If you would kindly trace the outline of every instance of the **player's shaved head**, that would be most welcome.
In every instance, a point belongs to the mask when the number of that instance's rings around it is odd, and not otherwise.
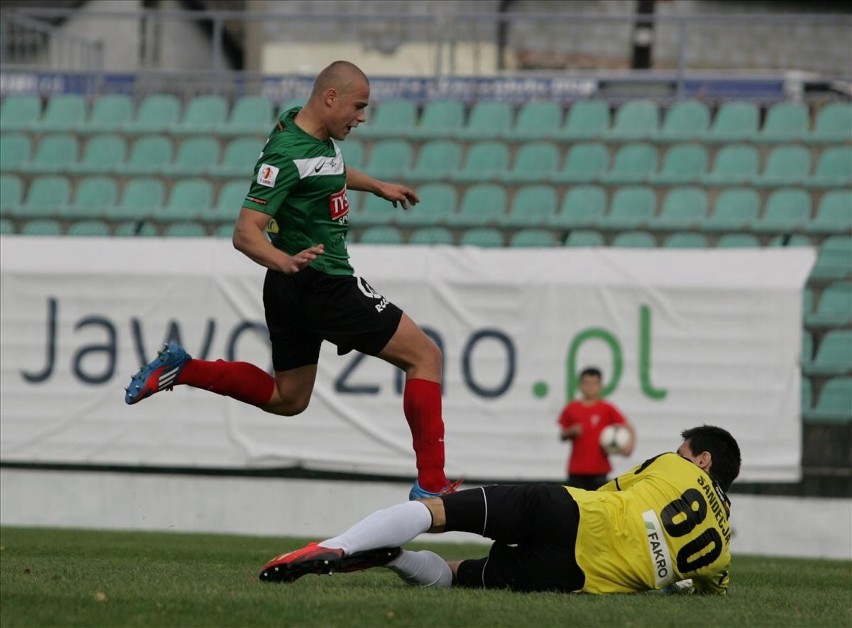
[[[354,87],[363,83],[369,85],[369,81],[365,73],[353,63],[347,61],[339,60],[332,63],[320,72],[315,81],[312,93],[312,97],[322,97],[328,89],[335,89],[340,95],[348,92]]]

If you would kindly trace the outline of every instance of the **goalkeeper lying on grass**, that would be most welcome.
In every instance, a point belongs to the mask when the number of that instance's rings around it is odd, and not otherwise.
[[[264,567],[259,578],[266,582],[291,582],[308,573],[326,574],[386,566],[408,582],[419,586],[494,588],[521,591],[552,591],[600,593],[624,593],[656,590],[683,591],[682,581],[691,579],[695,592],[726,594],[729,579],[731,527],[729,521],[730,503],[725,492],[740,472],[740,452],[736,440],[724,429],[707,425],[683,431],[678,452],[658,455],[594,491],[548,484],[498,485],[474,488],[443,496],[404,503],[373,513],[340,535],[275,558]],[[406,551],[400,547],[425,532],[466,531],[495,540],[486,558],[447,562],[431,551]]]

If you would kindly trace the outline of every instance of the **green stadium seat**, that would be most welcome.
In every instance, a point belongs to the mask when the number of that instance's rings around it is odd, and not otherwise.
[[[234,225],[231,223],[224,223],[215,228],[213,236],[217,238],[226,238],[230,239],[233,237],[234,229]]]
[[[548,247],[559,246],[560,244],[553,232],[547,229],[535,228],[528,228],[524,229],[520,229],[510,236],[509,242],[509,246],[515,248]]]
[[[174,146],[172,140],[163,135],[146,135],[136,139],[132,145],[127,161],[116,165],[115,172],[120,175],[126,176],[159,174],[167,164],[172,161],[174,153]]]
[[[85,120],[87,111],[86,99],[82,96],[75,94],[66,94],[51,97],[48,101],[41,119],[33,123],[29,129],[43,133],[65,133],[76,130]]]
[[[701,139],[706,142],[713,143],[747,142],[753,140],[757,135],[759,120],[759,109],[754,103],[744,102],[726,102],[720,106],[708,131],[702,135]]]
[[[824,385],[818,400],[813,409],[804,414],[804,421],[810,423],[849,423],[852,419],[852,377],[837,377],[829,379]]]
[[[663,248],[676,249],[699,249],[708,248],[709,244],[707,238],[703,233],[695,232],[681,232],[674,233],[666,237],[663,242]]]
[[[830,235],[836,233],[852,232],[852,190],[832,190],[825,193],[822,197],[818,206],[815,218],[804,226],[804,230],[809,233]]]
[[[303,107],[306,102],[306,98],[294,96],[290,98],[282,104],[277,113],[275,117],[275,121],[279,120],[284,113],[295,107]]]
[[[119,237],[158,237],[159,233],[156,227],[150,222],[142,220],[128,220],[117,225],[114,230],[113,235]]]
[[[612,128],[604,134],[608,140],[633,141],[655,138],[659,131],[660,110],[656,102],[649,100],[629,100],[617,108]]]
[[[664,199],[659,215],[652,221],[651,225],[654,229],[665,230],[675,230],[701,228],[708,219],[708,201],[706,193],[701,187],[680,187],[669,190]]]
[[[696,100],[675,102],[666,113],[661,130],[655,139],[664,142],[679,142],[701,138],[709,129],[710,113],[706,104]]]
[[[78,159],[79,151],[79,142],[76,135],[66,134],[53,134],[43,136],[31,161],[21,167],[29,174],[53,174],[66,171]]]
[[[409,239],[409,244],[420,245],[453,245],[453,236],[451,230],[441,227],[427,227],[414,230]]]
[[[812,386],[811,382],[808,378],[803,376],[801,380],[800,406],[803,417],[812,409],[813,397]]]
[[[459,170],[462,158],[462,147],[458,142],[447,140],[433,140],[426,143],[421,147],[413,168],[409,169],[402,173],[402,178],[407,181],[416,182],[426,182],[446,180],[450,174]]]
[[[852,361],[850,357],[852,353],[852,330],[844,329],[834,329],[826,332],[816,349],[814,358],[810,363],[803,365],[804,372],[810,376],[832,376],[849,374],[852,370]]]
[[[773,237],[768,241],[767,246],[776,248],[781,247],[793,248],[798,247],[812,247],[814,244],[812,240],[807,236],[800,234],[783,233]]]
[[[680,185],[698,182],[706,173],[709,161],[707,149],[703,146],[698,144],[679,144],[670,147],[665,153],[661,170],[650,174],[648,179],[650,183],[661,185]]]
[[[636,229],[649,224],[653,221],[656,208],[656,196],[651,188],[643,186],[626,186],[618,189],[614,194],[609,212],[599,223],[599,226],[609,229],[620,230]]]
[[[816,310],[812,312],[805,311],[805,325],[813,328],[849,326],[852,322],[852,281],[840,281],[829,284],[825,287],[820,298]]]
[[[364,124],[359,126],[355,132],[360,136],[368,139],[405,137],[409,131],[416,127],[417,114],[414,102],[410,100],[398,99],[384,102],[378,106],[375,115]]]
[[[510,104],[504,101],[478,101],[473,107],[467,125],[460,129],[456,135],[457,138],[470,141],[475,140],[486,140],[500,138],[511,128],[513,120],[513,114]]]
[[[228,114],[228,105],[223,97],[215,95],[205,95],[192,98],[187,105],[182,118],[178,121],[171,125],[171,133],[178,135],[196,135],[216,132],[225,124]]]
[[[93,176],[81,180],[77,185],[73,200],[62,211],[63,216],[74,219],[102,218],[106,216],[109,208],[115,206],[118,199],[118,187],[115,178],[104,176]]]
[[[351,215],[355,215],[359,209],[361,205],[362,198],[368,194],[364,192],[353,190],[347,190],[346,196],[349,203],[349,211]]]
[[[413,154],[411,145],[408,141],[389,139],[379,141],[373,144],[365,169],[371,176],[381,179],[391,179],[399,177],[404,172],[411,167]]]
[[[208,171],[218,163],[220,158],[220,146],[218,140],[212,137],[201,136],[187,138],[182,141],[172,162],[163,166],[161,172],[164,176],[173,177],[178,177],[200,175],[206,175]]]
[[[37,124],[42,112],[41,96],[29,94],[14,94],[6,97],[0,106],[0,131],[20,131],[29,130]]]
[[[68,165],[68,171],[74,174],[105,174],[113,172],[116,165],[124,162],[127,157],[127,143],[122,136],[115,134],[92,135],[88,140],[83,149],[81,160]]]
[[[558,228],[571,229],[598,226],[605,215],[607,204],[606,192],[602,187],[593,185],[578,185],[570,188],[566,193],[558,212],[549,222],[550,226]]]
[[[704,231],[716,232],[748,230],[758,218],[760,210],[760,198],[757,191],[749,187],[734,187],[723,189],[719,194],[714,205],[714,210],[702,227]]]
[[[107,209],[106,217],[112,220],[123,221],[137,221],[149,218],[154,208],[162,206],[165,201],[165,185],[160,179],[144,177],[129,180],[122,191],[121,198],[116,206]]]
[[[432,226],[445,223],[455,213],[457,202],[457,195],[455,187],[449,184],[441,183],[432,183],[424,185],[418,189],[419,203],[412,207],[399,213],[396,220],[397,224],[408,226]]]
[[[590,183],[597,182],[609,167],[610,159],[608,149],[603,143],[597,142],[577,143],[571,147],[567,154],[562,168],[551,176],[551,182],[559,184]]]
[[[202,225],[198,223],[189,221],[179,221],[181,222],[171,223],[164,228],[162,235],[169,238],[199,238],[208,236],[206,228]]]
[[[218,178],[225,178],[244,177],[248,182],[251,178],[254,168],[259,158],[265,141],[257,138],[238,138],[230,141],[225,147],[221,162],[210,167],[207,176]]]
[[[20,214],[21,210],[21,204],[24,197],[24,184],[21,178],[15,175],[3,173],[0,177],[0,216],[12,216]]]
[[[550,180],[559,168],[561,157],[560,150],[555,144],[548,142],[531,142],[520,145],[513,166],[500,177],[504,182],[510,184],[520,184],[541,182]]]
[[[810,186],[822,188],[831,188],[848,186],[852,185],[852,146],[826,148],[821,154],[811,177],[807,179],[806,184]]]
[[[780,188],[773,191],[766,200],[762,217],[752,224],[752,229],[758,233],[788,233],[801,230],[811,217],[811,201],[810,196],[805,190],[798,188]]]
[[[395,227],[387,225],[381,226],[372,226],[365,229],[358,240],[358,244],[387,245],[398,245],[403,244],[403,236],[401,230]]]
[[[603,235],[599,232],[591,230],[577,229],[572,229],[569,233],[565,241],[565,246],[572,247],[600,247],[605,245],[605,241]]]
[[[154,207],[151,215],[153,219],[165,222],[199,221],[204,214],[210,212],[213,205],[213,198],[212,185],[207,179],[201,178],[179,179],[172,188],[165,205]]]
[[[460,246],[473,246],[483,248],[499,248],[504,246],[504,236],[500,229],[493,227],[473,227],[465,230],[462,234],[459,243]]]
[[[552,137],[557,140],[570,141],[597,140],[604,137],[605,133],[610,129],[611,117],[609,104],[603,100],[581,100],[573,103],[568,111],[563,126]]]
[[[508,145],[501,141],[486,141],[472,144],[468,150],[464,163],[459,171],[450,173],[449,179],[454,182],[465,183],[493,182],[497,181],[500,175],[508,168],[510,156]]]
[[[132,134],[161,133],[170,130],[173,125],[177,123],[181,112],[181,104],[178,98],[172,95],[164,94],[153,94],[144,98],[138,108],[134,119],[122,126],[124,132]]]
[[[62,227],[58,220],[50,218],[38,218],[36,219],[28,220],[21,229],[21,235],[32,236],[62,236]]]
[[[521,107],[515,126],[505,132],[504,137],[509,140],[518,141],[529,141],[549,139],[553,138],[561,126],[563,114],[561,106],[553,101],[540,101],[534,100],[528,102]]]
[[[365,162],[365,151],[364,144],[359,140],[349,138],[338,145],[343,155],[345,167],[361,170]]]
[[[20,209],[20,218],[50,218],[62,215],[70,199],[71,187],[69,180],[65,177],[53,175],[35,178],[30,184],[24,201]]]
[[[17,232],[13,221],[7,218],[0,218],[0,235],[13,235]]]
[[[429,102],[425,107],[417,125],[408,130],[408,137],[413,139],[428,140],[454,138],[464,124],[464,104],[458,100],[442,99]]]
[[[465,192],[460,203],[458,212],[449,218],[449,224],[460,227],[471,227],[495,225],[506,213],[508,202],[506,188],[501,185],[486,183],[471,185]]]
[[[523,228],[549,225],[556,213],[558,200],[556,189],[552,186],[539,184],[526,186],[518,189],[511,203],[508,213],[498,217],[498,224],[505,227],[516,227]]]
[[[817,144],[842,143],[852,141],[852,104],[843,102],[832,102],[822,108],[817,115],[812,133],[806,137],[806,141]]]
[[[814,291],[812,287],[806,285],[803,289],[802,308],[803,317],[813,313],[814,305]]]
[[[719,236],[716,244],[717,248],[760,248],[760,241],[755,235],[747,233],[730,233]]]
[[[239,214],[248,191],[250,182],[247,180],[240,179],[226,182],[222,185],[218,193],[216,203],[212,207],[210,212],[205,212],[201,217],[201,221],[215,223],[224,222],[233,225]]]
[[[29,136],[22,133],[4,133],[0,139],[0,170],[4,173],[9,173],[21,171],[25,164],[31,162],[33,149],[32,142]]]
[[[77,133],[84,134],[118,133],[133,117],[133,103],[130,96],[122,94],[108,94],[99,97],[94,102],[89,117],[79,124],[76,128]]]
[[[813,279],[843,279],[849,277],[852,272],[852,236],[844,235],[833,235],[828,237],[821,243],[817,260],[809,278]]]
[[[372,194],[368,194],[364,198],[360,208],[355,213],[352,209],[351,201],[350,204],[350,213],[354,215],[354,220],[355,224],[369,227],[386,225],[397,220],[399,215],[402,210],[394,207],[391,203],[382,198]]]
[[[107,237],[111,235],[110,229],[105,221],[94,219],[73,222],[69,227],[66,235],[71,236],[100,237]]]
[[[642,183],[648,180],[651,175],[658,169],[658,156],[657,149],[649,143],[633,143],[624,145],[616,152],[611,169],[601,175],[600,179],[602,183],[620,185]]]
[[[810,115],[807,105],[799,103],[781,102],[773,105],[768,110],[766,118],[762,128],[754,139],[759,142],[791,142],[803,140],[808,133],[810,124]]]
[[[709,186],[729,186],[749,183],[757,176],[759,164],[759,158],[757,150],[754,146],[743,144],[730,144],[720,148],[716,155],[711,171],[700,179],[703,184]]]
[[[273,129],[273,106],[270,100],[262,96],[243,96],[236,101],[226,120],[217,130],[218,134],[224,136],[266,135]]]
[[[617,234],[612,241],[612,246],[616,248],[656,248],[656,243],[655,238],[650,232],[642,231],[626,231]]]
[[[763,172],[753,180],[753,184],[762,187],[775,187],[802,183],[807,179],[811,168],[810,157],[810,152],[806,147],[795,145],[785,145],[774,148],[769,155]]]

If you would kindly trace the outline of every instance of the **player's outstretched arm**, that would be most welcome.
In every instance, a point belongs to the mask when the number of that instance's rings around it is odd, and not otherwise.
[[[242,207],[235,226],[232,242],[235,248],[257,263],[264,267],[290,275],[297,273],[313,261],[324,252],[324,246],[320,244],[304,250],[293,256],[288,255],[271,244],[265,233],[265,228],[270,218],[267,214]]]
[[[419,199],[414,190],[404,185],[385,182],[372,177],[358,170],[347,167],[346,174],[346,184],[348,189],[370,192],[391,202],[395,208],[399,203],[404,210],[418,203]]]

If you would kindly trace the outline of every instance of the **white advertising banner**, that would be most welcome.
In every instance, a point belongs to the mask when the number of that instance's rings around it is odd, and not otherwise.
[[[483,249],[463,247],[381,247],[352,245],[351,256],[358,275],[412,316],[443,348],[447,470],[452,477],[503,480],[562,480],[570,447],[559,441],[556,419],[576,385],[572,374],[588,364],[602,367],[610,398],[636,426],[639,443],[630,459],[613,457],[617,472],[678,445],[682,429],[706,423],[728,428],[742,444],[742,481],[794,481],[799,478],[801,453],[800,368],[802,289],[816,256],[812,249],[701,250],[547,249]],[[240,469],[299,467],[313,470],[415,476],[411,436],[402,412],[401,372],[380,360],[355,353],[341,356],[326,342],[310,407],[298,417],[278,417],[210,392],[179,386],[130,407],[124,404],[124,388],[139,365],[150,360],[165,340],[179,340],[195,358],[245,361],[272,369],[261,299],[264,270],[220,240],[44,238],[0,237],[0,462]]]

